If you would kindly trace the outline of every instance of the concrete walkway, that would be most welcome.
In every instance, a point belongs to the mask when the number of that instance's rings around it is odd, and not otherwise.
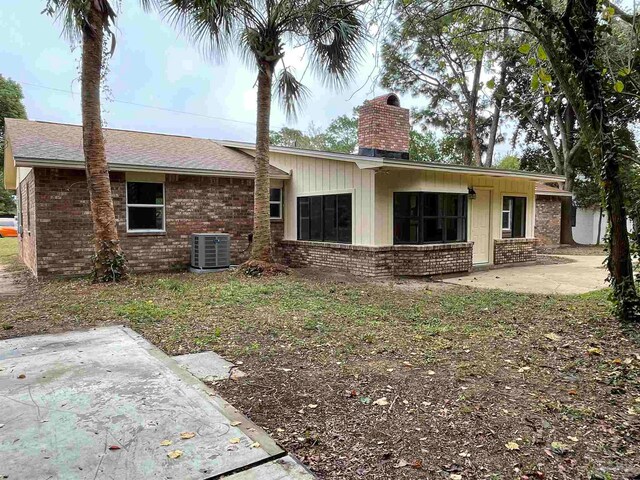
[[[131,330],[123,327],[107,327],[89,331],[18,338],[0,341],[0,478],[37,480],[52,479],[68,480],[101,479],[135,480],[162,479],[198,480],[224,478],[242,480],[254,479],[275,480],[314,478],[264,432],[172,359]]]
[[[450,283],[488,289],[497,289],[522,293],[557,294],[579,294],[601,289],[607,286],[606,280],[607,272],[603,263],[605,256],[575,256],[553,255],[560,258],[572,260],[568,263],[545,265],[532,265],[508,267],[475,272],[458,277],[444,279],[444,283]]]

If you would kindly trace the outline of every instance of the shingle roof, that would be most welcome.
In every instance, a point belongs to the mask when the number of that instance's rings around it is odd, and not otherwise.
[[[237,150],[223,146],[209,139],[112,129],[104,129],[107,160],[111,168],[125,170],[129,167],[190,173],[211,174],[228,174],[247,176],[254,176],[254,157]],[[6,134],[11,144],[14,158],[25,164],[29,163],[43,165],[48,163],[83,164],[84,160],[82,144],[82,126],[74,125],[6,118]],[[288,177],[287,173],[271,165],[269,174],[273,177]]]
[[[555,187],[546,184],[541,182],[536,183],[535,191],[536,195],[559,196],[572,196],[571,192]]]

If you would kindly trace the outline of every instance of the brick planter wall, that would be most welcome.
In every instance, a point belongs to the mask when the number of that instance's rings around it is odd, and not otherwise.
[[[543,244],[560,244],[561,219],[561,201],[559,197],[549,196],[541,196],[536,196],[535,223],[535,236],[538,241]]]
[[[494,240],[494,264],[497,265],[523,262],[534,261],[536,260],[536,239],[526,238],[515,238],[511,239],[498,239]]]
[[[325,267],[349,272],[356,275],[378,277],[398,275],[415,276],[435,275],[470,271],[472,267],[472,243],[441,244],[433,245],[403,245],[380,247],[374,247],[318,242],[283,240],[280,244],[279,252],[284,263],[294,267],[310,266]]]
[[[166,233],[126,233],[125,174],[120,172],[112,172],[110,176],[117,224],[122,247],[133,272],[143,272],[186,268],[190,260],[189,237],[191,233],[206,232],[223,232],[232,234],[231,249],[232,263],[240,263],[248,258],[249,246],[248,236],[253,230],[253,180],[215,177],[204,177],[181,175],[165,175],[165,205]],[[77,275],[90,273],[90,258],[93,252],[91,219],[88,193],[84,171],[78,170],[36,168],[35,173],[35,204],[38,212],[35,234],[37,238],[37,276]],[[273,221],[274,240],[280,240],[283,235],[283,223]]]

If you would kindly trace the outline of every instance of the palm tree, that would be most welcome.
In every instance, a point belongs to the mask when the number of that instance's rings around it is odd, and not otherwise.
[[[367,1],[331,0],[167,0],[162,2],[162,9],[167,17],[197,43],[204,47],[207,53],[223,55],[232,48],[258,70],[254,205],[254,230],[251,256],[247,266],[260,271],[268,264],[273,262],[269,212],[269,129],[272,94],[273,88],[288,116],[295,116],[297,108],[309,92],[284,63],[285,45],[303,45],[313,71],[333,86],[342,86],[349,80],[360,57],[365,31],[358,7]]]
[[[95,253],[93,260],[94,277],[95,281],[117,281],[126,276],[126,263],[120,247],[112,198],[102,127],[100,95],[101,80],[103,75],[105,34],[111,37],[111,54],[115,46],[115,38],[111,29],[117,15],[108,0],[47,0],[44,13],[56,18],[62,23],[63,31],[72,43],[81,42],[82,46],[81,77],[81,104],[83,128],[83,146],[94,233]],[[149,7],[152,0],[140,0],[144,8]]]

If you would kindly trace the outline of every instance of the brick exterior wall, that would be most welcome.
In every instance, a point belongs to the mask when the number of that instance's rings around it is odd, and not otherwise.
[[[19,198],[19,203],[21,223],[21,230],[19,233],[19,256],[28,268],[37,275],[36,249],[36,213],[33,207],[36,201],[35,188],[35,177],[33,169],[23,180],[20,184],[15,195]]]
[[[222,232],[231,234],[231,263],[240,263],[248,258],[249,246],[248,238],[253,228],[253,180],[216,177],[205,177],[181,175],[165,175],[165,213],[166,233],[126,233],[125,173],[112,172],[110,176],[118,229],[122,247],[133,272],[143,272],[186,268],[190,260],[189,237],[191,233],[206,232]],[[37,168],[35,172],[34,205],[37,213],[35,236],[37,240],[37,276],[77,275],[90,273],[91,268],[90,259],[93,252],[92,233],[89,199],[84,171],[78,170]],[[273,221],[272,226],[275,242],[283,237],[283,223]],[[24,236],[21,244],[26,244]]]
[[[514,238],[510,239],[498,239],[494,240],[494,264],[497,265],[524,262],[535,261],[537,257],[536,239],[526,238]]]
[[[560,244],[561,220],[561,201],[560,197],[552,196],[541,196],[536,196],[535,221],[535,236],[538,241],[543,244]]]
[[[433,245],[405,245],[374,247],[318,242],[283,240],[280,244],[280,252],[283,262],[293,267],[313,266],[324,267],[348,272],[356,275],[372,277],[382,277],[398,275],[405,276],[427,276],[470,271],[472,267],[472,243],[441,244]]]
[[[410,127],[409,110],[398,106],[387,105],[388,94],[366,102],[359,108],[358,135],[358,147],[396,152],[408,152]]]

